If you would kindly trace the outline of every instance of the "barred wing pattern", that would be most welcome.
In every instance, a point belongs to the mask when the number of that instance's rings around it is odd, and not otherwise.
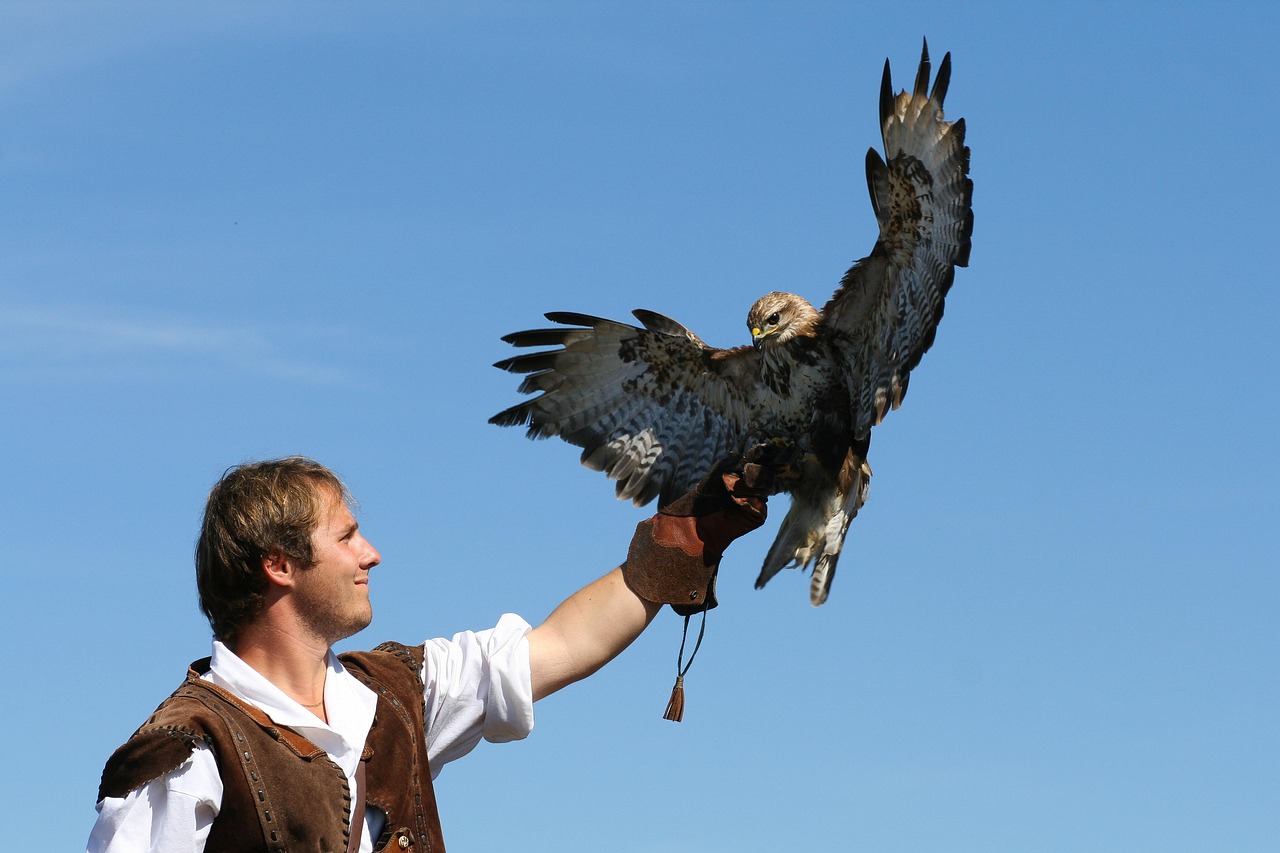
[[[503,426],[526,425],[529,438],[558,437],[583,449],[581,463],[616,480],[617,497],[642,505],[657,497],[662,505],[688,491],[719,459],[740,448],[757,406],[749,398],[754,383],[750,378],[759,355],[749,347],[727,350],[709,347],[681,324],[653,311],[633,311],[645,328],[566,311],[546,314],[547,319],[571,327],[540,329],[507,334],[502,340],[520,347],[551,346],[559,348],[516,356],[494,365],[502,369],[527,375],[519,391],[542,394],[496,414],[489,422]]]
[[[854,434],[860,439],[903,401],[910,373],[933,343],[956,266],[968,266],[973,225],[972,192],[963,118],[951,123],[943,120],[943,105],[950,78],[950,53],[943,58],[931,92],[929,88],[930,62],[926,43],[913,90],[893,95],[887,61],[881,87],[881,122],[886,161],[872,148],[867,154],[867,182],[881,234],[870,256],[852,265],[823,311],[823,323],[837,350],[854,410]]]

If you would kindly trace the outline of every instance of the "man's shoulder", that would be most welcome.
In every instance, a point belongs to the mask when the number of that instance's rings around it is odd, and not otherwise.
[[[340,661],[349,669],[353,667],[366,672],[371,669],[380,671],[389,670],[393,672],[406,671],[417,677],[421,670],[424,658],[424,649],[422,644],[411,646],[396,642],[385,642],[368,651],[345,652],[338,655]]]
[[[105,797],[123,797],[129,792],[180,767],[197,748],[212,746],[220,720],[203,699],[198,682],[188,679],[156,708],[147,720],[108,760],[104,768],[98,794],[99,801]]]
[[[423,692],[422,670],[425,652],[422,645],[410,646],[395,642],[385,642],[369,651],[345,652],[338,656],[345,669],[364,684],[380,694],[391,693],[399,702],[408,702],[410,706],[421,705]],[[411,701],[411,697],[416,697],[416,701]]]

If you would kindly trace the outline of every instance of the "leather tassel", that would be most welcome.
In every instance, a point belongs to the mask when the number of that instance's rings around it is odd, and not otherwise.
[[[678,675],[668,704],[663,718],[667,720],[678,722],[682,721],[685,701],[683,682],[683,675]]]

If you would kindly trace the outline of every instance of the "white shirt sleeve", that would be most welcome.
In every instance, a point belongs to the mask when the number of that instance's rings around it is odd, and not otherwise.
[[[424,645],[425,657],[422,676],[425,687],[427,747],[434,779],[443,765],[470,752],[482,738],[491,742],[506,742],[525,738],[533,728],[533,703],[527,634],[532,626],[515,614],[504,614],[494,628],[484,631],[459,633],[451,639],[428,640]]]
[[[204,848],[211,825],[218,812],[223,790],[215,759],[207,746],[199,744],[188,760],[174,770],[130,792],[123,798],[106,797],[98,805],[98,817],[87,845],[87,853],[200,853]]]

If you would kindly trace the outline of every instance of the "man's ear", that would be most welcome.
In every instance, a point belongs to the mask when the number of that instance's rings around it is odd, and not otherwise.
[[[276,586],[283,587],[292,586],[297,570],[293,563],[282,551],[272,550],[262,557],[263,570],[269,583]]]

